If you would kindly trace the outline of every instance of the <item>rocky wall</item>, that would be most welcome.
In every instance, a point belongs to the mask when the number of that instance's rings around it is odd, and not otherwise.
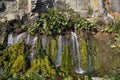
[[[0,1],[0,19],[4,19],[3,18],[8,20],[13,19],[16,17],[14,16],[17,12],[17,5],[16,7],[17,2],[13,0],[9,1]]]
[[[72,8],[75,12],[79,12],[81,15],[82,16],[86,16],[91,15],[92,19],[94,16],[95,18],[98,17],[108,17],[112,19],[119,19],[120,13],[120,0],[114,0],[116,1],[110,0],[1,0],[0,3],[0,19],[7,18],[7,20],[11,20],[11,19],[15,18],[15,15],[18,14],[21,16],[25,14],[25,13],[30,14],[32,13],[30,12],[35,12],[41,14],[39,13],[46,12],[48,7],[52,7],[54,6],[56,8],[60,8],[67,5],[71,7],[69,8]]]

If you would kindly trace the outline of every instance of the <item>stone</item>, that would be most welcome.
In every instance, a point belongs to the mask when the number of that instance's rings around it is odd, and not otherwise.
[[[5,0],[1,0],[0,3],[0,20],[6,19],[9,20],[14,19],[16,15],[19,15],[21,20],[22,18],[22,16],[27,15],[25,14],[30,15],[32,13],[37,13],[39,14],[47,12],[48,8],[49,8],[53,7],[57,9],[62,8],[68,6],[76,12],[80,13],[82,17],[83,16],[87,16],[92,15],[91,17],[93,18],[106,17],[111,17],[109,18],[114,19],[118,18],[119,20],[120,12],[120,0],[114,0],[116,1],[110,0],[9,0],[11,1]],[[90,14],[89,12],[90,8],[92,12]]]
[[[120,13],[120,0],[114,0],[116,1],[112,0],[109,0],[109,2],[110,6],[113,11],[118,12]]]

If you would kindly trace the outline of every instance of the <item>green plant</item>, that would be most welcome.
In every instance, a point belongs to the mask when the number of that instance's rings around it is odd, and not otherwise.
[[[116,21],[112,28],[112,30],[115,35],[115,39],[117,43],[117,46],[120,47],[120,21]]]
[[[65,80],[72,80],[74,79],[70,76],[69,76],[65,78],[63,79]]]
[[[89,80],[89,77],[88,76],[84,76],[84,80]]]
[[[32,35],[35,35],[36,34],[38,30],[36,29],[38,29],[37,26],[38,28],[37,24],[34,24],[34,25],[28,28],[28,33]]]
[[[37,33],[41,34],[50,35],[55,35],[64,33],[69,30],[71,31],[72,30],[86,30],[95,32],[96,28],[94,25],[95,24],[89,21],[84,18],[79,17],[77,13],[76,14],[72,14],[71,11],[69,16],[66,15],[70,13],[68,12],[66,13],[62,11],[59,11],[51,9],[47,12],[49,13],[45,13],[41,14],[40,19],[38,19],[34,25],[28,29],[28,33],[32,34],[33,35],[37,34]]]
[[[118,69],[117,71],[116,69],[114,80],[119,80],[120,78],[120,69]]]
[[[113,32],[112,28],[111,28],[107,26],[103,25],[103,27],[101,31],[104,32],[108,33],[112,33]]]
[[[113,32],[116,33],[120,33],[120,21],[116,21],[114,25],[113,26]]]
[[[47,78],[43,75],[42,75],[38,72],[32,72],[28,74],[27,74],[22,77],[21,76],[21,80],[47,80]]]

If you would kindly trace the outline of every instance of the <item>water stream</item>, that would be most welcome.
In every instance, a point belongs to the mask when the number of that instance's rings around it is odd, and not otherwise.
[[[80,44],[79,39],[76,33],[75,32],[71,32],[71,36],[69,40],[67,40],[67,44],[71,44],[69,45],[70,51],[69,49],[68,53],[71,59],[70,60],[71,66],[73,71],[79,74],[84,74],[85,72],[81,67],[81,62],[82,64],[81,59]],[[33,59],[34,59],[34,55],[38,55],[36,53],[36,47],[38,39],[38,37],[36,36],[32,36],[28,34],[24,33],[22,33],[18,35],[13,37],[13,34],[12,33],[8,35],[8,47],[9,47],[15,43],[18,42],[22,41],[24,39],[26,45],[30,45],[29,50],[28,48],[29,55],[28,57],[30,61],[30,66]],[[64,43],[65,39],[60,35],[59,35],[57,40],[56,55],[55,61],[54,63],[56,67],[61,67],[62,63],[65,60],[62,57],[64,50]],[[42,48],[41,55],[44,59],[45,54],[46,56],[46,51],[48,42],[47,38],[48,40],[47,36],[43,35],[42,35],[40,39],[41,39],[41,46]],[[88,53],[88,67],[90,72],[92,69],[92,61],[90,49],[91,49],[90,44],[90,40],[86,38],[87,47]],[[51,55],[50,57],[52,57]],[[50,40],[49,41],[50,43]]]
[[[93,69],[92,54],[93,54],[92,51],[91,46],[91,42],[90,35],[86,34],[85,36],[86,40],[85,38],[87,47],[88,57],[88,70],[90,73]]]
[[[13,34],[12,33],[8,35],[8,40],[7,45],[8,47],[12,45],[14,42]]]
[[[46,50],[47,40],[46,36],[43,35],[42,38],[42,49],[45,50]]]
[[[58,39],[57,46],[57,50],[58,48],[57,53],[55,64],[56,68],[57,67],[61,66],[62,62],[62,53],[63,53],[62,49],[63,51],[62,47],[63,49],[62,44],[62,36],[60,34]]]
[[[38,38],[39,37],[34,37],[34,39],[33,39],[31,47],[29,51],[30,53],[30,60],[32,61],[34,58],[34,56],[36,52],[36,46]]]
[[[13,33],[12,33],[8,35],[8,47],[12,45],[17,42],[21,42],[23,39],[25,35],[25,33],[22,33],[14,37],[13,38]]]
[[[42,46],[42,51],[41,56],[44,58],[46,54],[47,41],[47,37],[44,35],[43,34],[41,38]]]
[[[72,49],[71,47],[72,52],[71,50],[72,54],[71,52],[72,58],[73,62],[72,60],[74,68],[76,73],[80,74],[84,74],[86,72],[84,71],[83,70],[80,65],[81,61],[80,62],[81,58],[80,53],[79,48],[80,50],[79,41],[77,35],[75,32],[71,32],[71,43],[72,47],[71,45]]]

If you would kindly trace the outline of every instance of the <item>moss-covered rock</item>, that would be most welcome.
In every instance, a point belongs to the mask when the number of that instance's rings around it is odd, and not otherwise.
[[[88,61],[87,52],[87,47],[86,43],[85,38],[81,36],[80,39],[80,49],[81,55],[80,53],[81,57],[81,64],[82,62],[81,66],[85,69],[87,69],[87,61],[88,63],[87,59]]]
[[[5,50],[6,51],[1,52],[0,61],[0,67],[1,67],[5,70],[6,70],[10,71],[14,63],[19,56],[22,55],[24,56],[25,50],[25,46],[23,42],[19,42],[17,43],[16,43],[10,47]]]
[[[68,75],[69,74],[71,70],[70,71],[71,66],[71,64],[70,55],[69,48],[68,44],[65,44],[64,51],[62,57],[62,64],[60,68],[61,71],[65,73],[65,75]]]
[[[25,59],[23,55],[19,55],[12,66],[12,68],[10,72],[13,74],[16,73],[25,72],[26,68],[26,66]]]
[[[57,49],[57,41],[54,39],[52,39],[51,46],[51,55],[54,62],[55,60]]]
[[[55,69],[54,68],[51,64],[49,60],[48,56],[45,56],[44,60],[43,58],[35,59],[32,61],[32,65],[30,69],[28,70],[27,74],[37,72],[41,75],[46,76],[44,77],[50,78],[51,76],[55,77],[56,73]]]

